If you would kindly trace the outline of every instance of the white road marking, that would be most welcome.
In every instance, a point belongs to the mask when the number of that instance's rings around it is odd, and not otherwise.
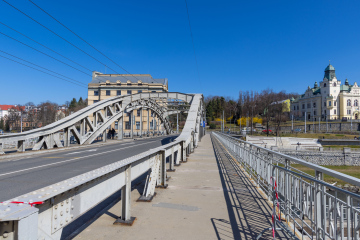
[[[89,149],[91,150],[87,150],[79,152],[75,152],[64,154],[67,155],[71,155],[80,153],[89,152],[93,152],[98,150],[96,149]]]
[[[55,165],[62,163],[69,162],[77,160],[84,158],[98,155],[103,154],[105,153],[103,152],[99,153],[98,153],[81,157],[78,157],[62,161],[54,163],[47,164],[30,168],[19,170],[7,173],[1,174],[0,173],[0,177],[3,176],[12,174],[26,171],[43,167]],[[154,141],[144,143],[119,149],[110,150],[105,152],[106,153],[118,151],[129,148],[134,147],[141,145],[150,144],[148,143],[156,142]]]

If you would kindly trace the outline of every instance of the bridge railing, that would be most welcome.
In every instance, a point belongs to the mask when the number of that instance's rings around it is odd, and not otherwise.
[[[242,166],[246,172],[253,181],[267,196],[269,201],[274,203],[275,199],[274,188],[272,184],[276,181],[276,190],[279,195],[279,205],[282,221],[286,221],[289,226],[293,229],[294,233],[305,239],[359,239],[360,218],[359,213],[360,196],[356,194],[337,187],[323,181],[323,178],[325,174],[344,181],[356,186],[360,186],[360,179],[349,176],[345,174],[286,155],[234,138],[222,133],[213,133],[216,138],[223,144]],[[292,164],[299,164],[311,169],[313,173],[305,172],[293,167]]]
[[[150,201],[155,194],[155,187],[166,187],[167,158],[169,162],[169,169],[173,170],[175,165],[180,165],[194,149],[202,135],[200,125],[204,118],[203,98],[202,94],[194,94],[184,129],[180,135],[175,141],[126,159],[117,161],[113,163],[80,175],[62,181],[22,195],[4,202],[0,204],[0,236],[5,236],[9,239],[63,239],[63,230],[85,213],[114,193],[121,189],[122,213],[116,223],[130,224],[133,219],[130,209],[131,181],[148,172],[144,191],[139,201]]]

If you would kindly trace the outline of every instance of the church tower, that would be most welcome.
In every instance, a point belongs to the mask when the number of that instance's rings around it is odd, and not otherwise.
[[[326,68],[324,72],[325,72],[324,77],[325,78],[329,80],[330,81],[334,78],[336,78],[335,72],[335,68],[329,63],[329,64]]]

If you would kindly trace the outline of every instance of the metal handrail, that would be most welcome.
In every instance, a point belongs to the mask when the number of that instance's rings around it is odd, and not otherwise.
[[[245,170],[262,190],[267,194],[269,201],[275,201],[273,196],[274,192],[270,179],[277,179],[278,183],[280,208],[281,214],[296,233],[304,239],[346,239],[359,239],[360,217],[360,211],[357,205],[360,203],[360,196],[356,194],[337,187],[323,181],[323,175],[325,173],[353,184],[358,185],[360,180],[332,170],[283,154],[234,138],[222,133],[213,133],[216,138],[220,141],[244,168]],[[315,177],[303,173],[295,168],[291,167],[292,163],[300,164],[312,168],[315,172]],[[351,217],[345,217],[344,211]]]

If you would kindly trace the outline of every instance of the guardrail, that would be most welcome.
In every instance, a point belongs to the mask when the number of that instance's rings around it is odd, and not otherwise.
[[[131,215],[130,204],[131,181],[148,172],[144,191],[139,200],[148,201],[153,198],[156,186],[166,187],[166,159],[169,159],[170,169],[174,169],[174,165],[180,165],[181,161],[186,161],[186,156],[193,152],[205,130],[200,125],[205,118],[202,94],[193,94],[191,104],[187,119],[183,130],[179,137],[173,142],[137,155],[80,175],[23,195],[0,204],[0,238],[13,239],[60,239],[64,228],[109,196],[121,189],[122,213],[116,223],[130,223],[135,219]]]
[[[340,179],[353,185],[360,186],[360,179],[356,178],[283,154],[234,138],[222,133],[213,133],[216,138],[224,145],[261,189],[266,193],[270,201],[275,201],[275,194],[272,180],[276,180],[279,197],[280,209],[281,215],[293,229],[294,233],[301,235],[303,239],[359,239],[360,219],[358,205],[360,202],[360,196],[345,190],[336,187],[323,181],[324,174]],[[314,170],[315,177],[292,167],[293,163],[303,165]]]

